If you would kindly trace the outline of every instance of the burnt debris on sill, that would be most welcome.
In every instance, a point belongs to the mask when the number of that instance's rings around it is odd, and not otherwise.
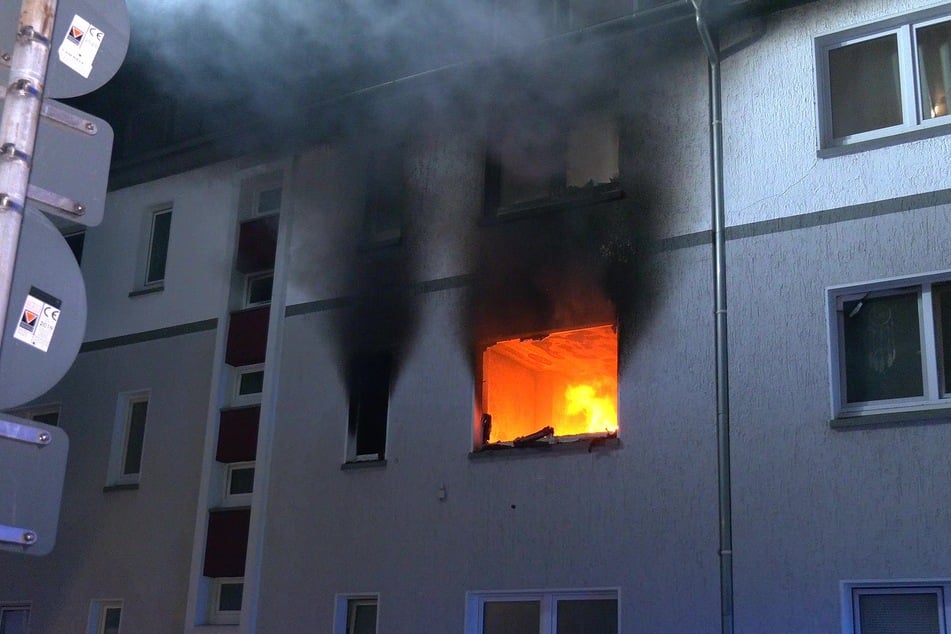
[[[548,197],[499,206],[488,211],[482,222],[489,224],[511,220],[539,214],[596,205],[601,203],[619,200],[625,197],[619,181],[613,180],[606,183],[596,183],[590,182],[583,186],[569,186],[554,192]]]
[[[482,455],[498,455],[558,451],[570,451],[574,452],[584,449],[589,454],[597,448],[611,449],[620,447],[617,430],[598,434],[590,434],[574,437],[560,437],[554,436],[554,429],[549,426],[528,435],[509,441],[499,441],[491,443],[485,443],[479,448],[470,453],[470,457],[476,457]]]

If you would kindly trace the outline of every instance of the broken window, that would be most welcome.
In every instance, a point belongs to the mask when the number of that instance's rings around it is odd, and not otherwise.
[[[350,396],[348,461],[355,462],[383,460],[385,449],[392,360],[390,352],[376,352],[358,356],[353,359],[350,370]]]
[[[553,115],[530,113],[517,122],[498,126],[495,137],[491,140],[486,164],[485,215],[490,218],[555,204],[587,203],[594,202],[608,191],[619,191],[619,142],[616,116],[604,111],[589,111],[570,116],[570,124],[563,121],[565,114]]]
[[[617,333],[613,324],[553,332],[535,337],[501,340],[486,346],[481,352],[481,411],[477,412],[477,422],[482,448],[519,447],[570,440],[612,436],[617,433],[618,356]]]

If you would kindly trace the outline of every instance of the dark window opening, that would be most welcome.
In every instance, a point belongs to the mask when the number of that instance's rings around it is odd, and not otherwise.
[[[154,284],[164,281],[169,244],[172,212],[170,209],[155,213],[152,217],[146,277],[145,284]]]
[[[401,239],[405,200],[405,181],[402,167],[404,151],[402,144],[373,151],[367,162],[366,193],[363,233],[365,244],[379,246],[397,243]]]
[[[392,364],[392,356],[388,351],[357,356],[352,362],[350,372],[350,403],[349,414],[350,460],[383,460],[385,451],[388,410]]]
[[[518,125],[499,125],[490,143],[486,162],[484,212],[487,219],[550,206],[567,206],[592,203],[619,197],[619,144],[616,118],[606,110],[577,113],[567,125],[557,117],[529,116]]]
[[[80,231],[72,233],[65,234],[64,237],[68,246],[73,253],[78,264],[81,264],[83,252],[85,235],[85,231]]]

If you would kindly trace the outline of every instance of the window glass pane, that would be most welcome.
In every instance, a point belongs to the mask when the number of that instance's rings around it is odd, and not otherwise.
[[[483,634],[538,634],[540,630],[540,603],[536,601],[486,601],[483,607]]]
[[[923,395],[923,383],[918,306],[918,293],[911,293],[868,298],[845,302],[843,307],[847,402],[851,403],[919,396]]]
[[[0,634],[28,634],[29,618],[29,608],[8,608],[0,609]]]
[[[123,470],[123,475],[138,474],[140,470],[148,401],[137,401],[129,404],[129,415],[128,432]]]
[[[257,211],[260,214],[276,211],[280,209],[282,198],[282,188],[275,188],[264,190],[259,193]]]
[[[899,74],[899,65],[896,33],[885,36],[832,49],[828,52],[833,131],[833,137],[838,138],[901,124],[903,120]]]
[[[170,232],[171,210],[153,214],[152,223],[152,229],[149,248],[149,256],[146,283],[158,282],[164,279]]]
[[[243,588],[243,583],[236,582],[232,583],[220,583],[218,611],[240,611],[242,606]]]
[[[375,634],[376,630],[377,608],[376,603],[369,600],[349,601],[348,610],[348,634]]]
[[[937,312],[935,319],[938,330],[938,340],[937,345],[943,376],[943,394],[951,394],[951,285],[946,284],[939,287],[933,287]]]
[[[618,630],[617,625],[617,599],[586,599],[584,600],[560,600],[557,604],[557,634],[588,634],[592,633],[605,634],[616,634]]]
[[[273,274],[268,274],[255,277],[249,277],[247,288],[247,304],[251,305],[269,302],[271,298],[273,287]]]
[[[262,392],[263,388],[264,373],[262,369],[258,371],[246,372],[240,375],[238,391],[239,395],[243,395],[258,394]]]
[[[49,412],[44,412],[33,414],[30,418],[34,421],[54,426],[58,425],[59,411],[47,411]]]
[[[891,634],[900,632],[902,634],[940,634],[938,594],[933,592],[926,593],[859,594],[859,612],[860,630],[862,634]]]
[[[949,98],[951,98],[951,21],[916,29],[918,48],[921,114],[923,120],[947,115]]]
[[[102,622],[102,634],[118,634],[121,617],[121,608],[117,607],[107,607],[104,611]]]
[[[80,231],[78,232],[69,234],[64,236],[67,243],[74,255],[77,263],[81,263],[84,244],[85,231]]]
[[[253,491],[254,467],[243,467],[241,468],[233,468],[230,470],[229,489],[229,494],[234,495],[251,493]]]

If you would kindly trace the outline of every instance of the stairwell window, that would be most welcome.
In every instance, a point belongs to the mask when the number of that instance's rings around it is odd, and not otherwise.
[[[951,131],[951,119],[948,108],[951,91],[951,7],[945,5],[816,39],[817,68],[819,76],[821,147],[825,149],[852,146],[862,149]]]
[[[879,413],[948,409],[951,405],[951,271],[912,278],[903,278],[847,287],[837,287],[829,290],[832,360],[834,416],[848,417]]]

